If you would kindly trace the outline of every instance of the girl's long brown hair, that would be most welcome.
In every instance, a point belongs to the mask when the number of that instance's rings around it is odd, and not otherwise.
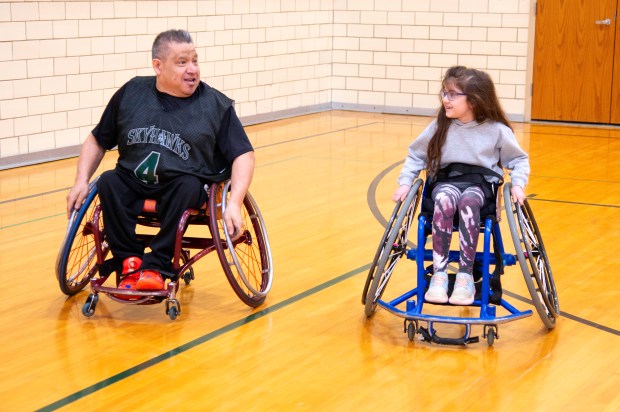
[[[499,122],[512,128],[499,102],[493,81],[488,74],[482,71],[461,66],[453,66],[447,70],[442,81],[442,87],[445,91],[450,87],[459,89],[466,94],[466,98],[472,109],[475,121],[479,123],[489,120]],[[445,143],[448,129],[453,119],[447,117],[445,109],[442,102],[437,118],[437,128],[429,143],[427,150],[427,168],[429,176],[434,176],[440,167],[442,147]]]

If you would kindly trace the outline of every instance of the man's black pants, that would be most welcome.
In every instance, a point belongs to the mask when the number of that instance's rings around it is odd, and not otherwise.
[[[198,208],[207,201],[207,194],[204,188],[204,184],[199,178],[189,175],[179,176],[164,184],[152,185],[145,184],[134,177],[114,169],[103,173],[100,177],[97,184],[103,214],[105,235],[114,257],[119,261],[132,256],[136,256],[143,259],[141,268],[170,272],[178,223],[184,211],[189,208]],[[156,213],[161,222],[161,227],[150,243],[151,253],[144,253],[146,245],[138,241],[136,235],[137,217],[141,213],[145,199],[154,199],[157,203]]]

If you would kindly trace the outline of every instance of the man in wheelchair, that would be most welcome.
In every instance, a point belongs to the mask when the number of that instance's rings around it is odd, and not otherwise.
[[[98,180],[98,191],[102,209],[106,239],[118,265],[122,265],[122,278],[119,287],[124,289],[147,290],[165,290],[165,279],[173,276],[171,261],[173,255],[177,224],[183,212],[189,208],[199,209],[207,200],[205,184],[231,179],[230,197],[223,217],[231,237],[242,231],[241,207],[252,179],[255,162],[253,148],[234,110],[234,102],[223,94],[201,81],[197,54],[190,34],[182,30],[169,30],[159,34],[152,45],[152,65],[156,76],[135,77],[120,88],[112,97],[104,111],[100,121],[83,143],[78,161],[75,183],[67,197],[67,212],[80,208],[88,193],[88,183],[108,150],[118,147],[118,161],[115,169],[104,172]],[[145,254],[145,246],[136,237],[137,220],[146,199],[156,200],[156,214],[160,221],[160,228],[149,244],[150,252]]]
[[[424,297],[427,302],[468,305],[473,303],[475,295],[473,272],[481,219],[480,210],[486,203],[495,201],[495,190],[502,180],[503,166],[511,171],[512,188],[510,193],[514,201],[523,204],[525,198],[524,189],[528,180],[530,167],[528,155],[520,148],[497,97],[493,83],[489,75],[481,71],[460,66],[448,68],[442,81],[440,96],[442,104],[437,117],[409,146],[405,163],[398,179],[399,187],[393,195],[393,201],[404,200],[413,182],[422,170],[426,169],[431,189],[429,194],[432,204],[433,275],[428,289]],[[452,295],[448,296],[448,280],[447,269],[452,232],[457,211],[460,253],[459,267]]]

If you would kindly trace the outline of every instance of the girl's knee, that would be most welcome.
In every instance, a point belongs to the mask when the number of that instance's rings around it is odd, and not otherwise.
[[[458,205],[459,209],[463,209],[467,208],[472,209],[480,209],[484,203],[484,196],[476,192],[466,192],[459,198]]]

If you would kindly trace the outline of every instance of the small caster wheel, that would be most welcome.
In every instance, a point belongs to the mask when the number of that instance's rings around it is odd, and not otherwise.
[[[193,270],[189,270],[191,271],[187,271],[182,277],[186,285],[189,285],[194,278],[194,275]]]
[[[408,325],[407,330],[407,334],[410,341],[414,341],[416,332],[417,332],[415,323],[414,322],[410,322]]]
[[[172,306],[168,309],[167,313],[169,317],[171,320],[175,320],[177,318],[178,314],[178,310],[176,306]]]
[[[488,346],[493,346],[496,336],[497,338],[497,333],[494,327],[490,327],[487,333],[487,340]]]
[[[175,320],[180,313],[181,311],[179,302],[175,299],[171,299],[166,301],[166,313],[170,318],[171,320]]]
[[[82,312],[84,316],[89,317],[90,317],[94,314],[98,300],[98,295],[92,294],[90,294],[87,299],[82,308]]]

